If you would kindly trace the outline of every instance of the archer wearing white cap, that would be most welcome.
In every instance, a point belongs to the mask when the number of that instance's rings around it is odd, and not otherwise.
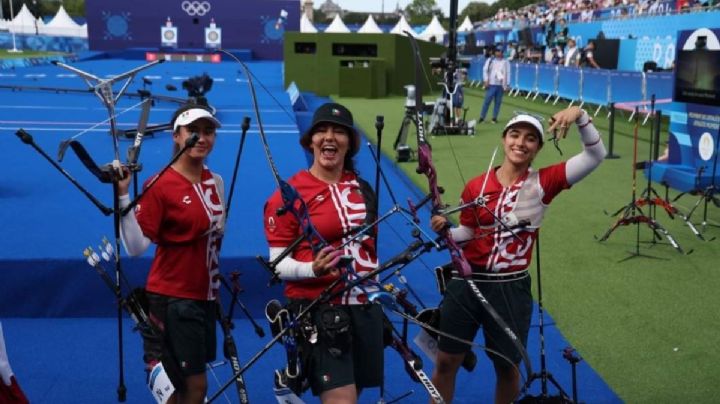
[[[472,280],[522,343],[526,346],[533,304],[528,269],[533,248],[546,208],[560,192],[569,188],[593,171],[604,160],[605,150],[599,134],[587,113],[578,107],[571,107],[555,114],[548,129],[558,137],[565,137],[571,125],[577,125],[584,150],[568,160],[536,170],[531,165],[538,152],[542,149],[545,138],[543,125],[539,119],[529,114],[520,114],[511,119],[504,128],[502,138],[504,158],[501,164],[468,182],[462,194],[462,204],[484,198],[485,206],[474,205],[461,211],[459,226],[450,229],[450,234],[457,243],[464,243],[463,252],[472,269]],[[520,388],[520,376],[517,366],[522,360],[521,354],[505,331],[487,314],[467,282],[459,278],[457,271],[453,271],[453,279],[449,281],[440,308],[440,330],[465,340],[473,340],[482,324],[486,347],[501,354],[487,354],[493,363],[496,374],[495,404],[515,402]],[[452,401],[456,374],[470,346],[441,336],[433,382],[448,403]],[[436,215],[431,220],[432,229],[439,232],[449,223],[444,216]]]
[[[136,209],[121,218],[121,234],[123,243],[129,255],[140,256],[152,242],[157,245],[145,288],[150,319],[163,335],[143,332],[144,359],[149,376],[149,386],[157,401],[163,403],[203,403],[207,392],[206,363],[214,361],[216,353],[216,298],[220,284],[217,254],[223,231],[225,213],[222,178],[211,172],[205,164],[206,159],[213,149],[220,123],[207,108],[197,105],[186,105],[176,110],[171,121],[174,156],[184,146],[189,138],[197,133],[198,139],[194,146],[188,149],[162,174],[151,177],[145,184],[146,191]],[[128,193],[130,175],[118,183],[121,209],[130,204]],[[157,395],[157,390],[165,393],[162,397]]]

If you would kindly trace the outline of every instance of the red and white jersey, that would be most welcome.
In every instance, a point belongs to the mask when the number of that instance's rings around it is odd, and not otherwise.
[[[194,184],[172,168],[168,169],[150,189],[137,206],[135,214],[144,235],[157,245],[146,287],[148,291],[169,296],[199,300],[215,300],[219,286],[218,252],[221,240],[224,221],[224,204],[214,176],[208,168],[204,166],[200,183]],[[151,182],[152,178],[145,183],[144,188]]]
[[[479,206],[462,210],[459,223],[472,229],[474,236],[463,248],[464,255],[473,266],[483,267],[487,272],[500,273],[510,273],[525,270],[529,265],[537,230],[541,225],[545,210],[554,197],[563,190],[570,188],[566,178],[564,162],[535,171],[531,168],[512,185],[505,187],[500,183],[496,175],[496,168],[471,180],[466,186],[462,194],[462,203],[470,202],[479,197],[486,175],[488,178],[484,193],[490,213],[484,208]],[[517,226],[515,233],[519,236],[519,240],[497,222],[496,217],[511,228]]]
[[[360,183],[355,173],[346,171],[338,183],[328,184],[315,177],[307,171],[301,171],[287,181],[297,190],[306,205],[311,222],[323,239],[333,246],[339,246],[352,237],[351,230],[360,228],[366,224],[367,210]],[[280,194],[277,190],[266,203],[264,211],[265,233],[270,247],[287,247],[303,233],[299,223],[290,211],[282,215],[277,215],[277,209],[284,205]],[[364,235],[344,246],[344,254],[353,257],[353,269],[358,276],[375,269],[378,264],[374,242],[370,236]],[[294,281],[285,281],[285,295],[291,299],[315,299],[335,278],[331,275]],[[337,304],[361,304],[367,301],[365,294],[377,291],[376,287],[365,286],[354,287],[335,300]],[[313,262],[313,252],[309,240],[303,240],[290,256],[294,259],[303,262]],[[356,277],[352,274],[348,274],[350,280]]]

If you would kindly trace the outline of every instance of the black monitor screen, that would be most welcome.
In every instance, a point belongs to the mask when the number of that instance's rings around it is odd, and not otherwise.
[[[686,102],[705,105],[720,106],[720,51],[713,51],[705,49],[698,49],[694,50],[679,50],[677,56],[675,66],[674,100],[680,102]]]

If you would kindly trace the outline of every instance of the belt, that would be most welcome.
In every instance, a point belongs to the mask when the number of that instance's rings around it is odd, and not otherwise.
[[[518,280],[523,279],[529,276],[529,272],[527,269],[515,272],[509,273],[500,273],[478,272],[475,271],[479,268],[473,266],[473,272],[469,278],[475,282],[505,282]],[[459,279],[464,280],[468,278],[463,278],[459,276],[460,275],[453,270],[452,277],[454,279]]]

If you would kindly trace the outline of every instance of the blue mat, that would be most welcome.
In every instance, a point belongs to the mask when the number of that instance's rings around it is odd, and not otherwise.
[[[108,118],[104,108],[93,95],[0,89],[0,145],[6,153],[7,173],[0,180],[0,219],[4,226],[0,239],[0,311],[11,361],[22,385],[33,402],[113,402],[117,376],[115,314],[112,295],[80,255],[85,246],[98,244],[102,236],[113,236],[112,220],[104,216],[36,152],[12,135],[20,127],[32,134],[38,144],[54,157],[60,142]],[[219,64],[166,63],[142,73],[154,83],[148,87],[154,94],[181,97],[185,94],[166,90],[166,83],[179,87],[186,78],[206,72],[216,80],[208,97],[223,124],[209,165],[229,182],[238,144],[242,116],[253,117],[241,162],[238,181],[220,263],[224,273],[240,269],[245,292],[240,296],[255,318],[260,319],[264,303],[280,294],[280,287],[266,288],[268,276],[253,259],[267,252],[262,230],[262,205],[276,187],[262,148],[247,86],[237,64],[224,62]],[[298,135],[308,123],[308,116],[295,116],[282,87],[282,64],[275,62],[250,62],[250,68],[270,94],[258,87],[258,98],[273,158],[283,179],[307,166],[307,156],[298,145]],[[81,80],[52,65],[16,70],[0,77],[0,85],[86,88]],[[448,260],[446,253],[429,253],[403,271],[421,301],[417,305],[436,306],[438,299],[431,268]],[[460,371],[456,402],[490,402],[494,383],[489,361],[478,351],[479,364],[473,375]],[[126,318],[126,383],[129,389],[128,402],[150,402],[150,396],[144,388],[139,336],[130,334],[130,323]],[[270,395],[271,369],[282,366],[285,354],[276,346],[247,375],[251,397],[256,402],[274,402]],[[420,386],[410,382],[396,353],[387,350],[386,401],[412,390],[416,391],[404,402],[426,402],[427,397]],[[396,214],[380,226],[382,260],[399,253],[412,239],[408,219]],[[570,390],[570,368],[559,352],[568,345],[548,316],[546,332],[548,367],[565,389]],[[578,370],[580,398],[587,402],[619,402],[617,397],[587,363],[582,362]],[[171,148],[169,133],[161,133],[145,141],[140,158],[144,166],[141,181],[160,169],[170,158]],[[69,152],[61,165],[106,205],[112,201],[111,188],[92,177]],[[99,164],[109,162],[113,156],[107,124],[101,124],[79,138]],[[416,200],[423,195],[389,159],[383,158],[382,165],[398,201]],[[96,60],[80,62],[74,66],[101,76],[120,73],[143,63],[125,60]],[[247,360],[269,339],[259,340],[252,332],[248,320],[239,320],[234,332],[240,348],[240,359]],[[153,252],[148,252],[143,258],[123,259],[123,267],[131,285],[142,285]],[[375,166],[367,148],[363,146],[357,158],[359,171],[367,180],[374,180]],[[158,101],[150,113],[150,124],[166,123],[176,105]],[[140,115],[136,108],[119,116],[118,127],[132,128]],[[528,349],[537,370],[537,330],[532,328]],[[386,189],[381,189],[381,214],[394,207]],[[366,391],[360,402],[376,402],[379,395],[377,388]],[[137,103],[137,99],[121,99],[118,112]],[[221,381],[229,377],[229,368],[219,368]],[[429,211],[422,210],[420,219],[423,226],[428,220]],[[324,99],[305,97],[309,104],[316,105]],[[122,140],[122,158],[130,141]],[[137,82],[130,86],[131,93],[142,87]],[[429,373],[433,367],[426,360],[425,369]]]

